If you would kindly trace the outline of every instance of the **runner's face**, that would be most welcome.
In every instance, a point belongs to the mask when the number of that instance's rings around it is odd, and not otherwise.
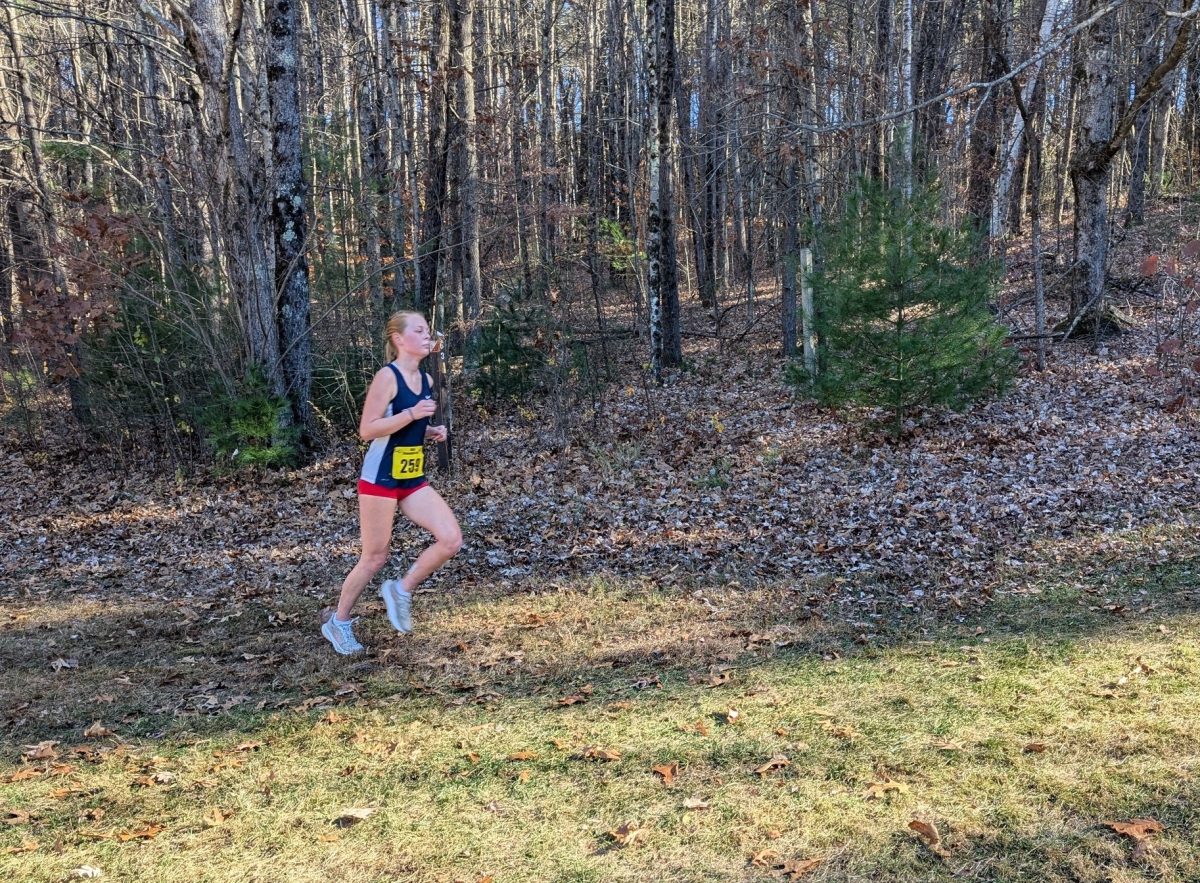
[[[424,356],[430,352],[431,346],[431,339],[428,324],[423,318],[410,318],[403,332],[397,336],[399,340],[398,350],[416,355]]]

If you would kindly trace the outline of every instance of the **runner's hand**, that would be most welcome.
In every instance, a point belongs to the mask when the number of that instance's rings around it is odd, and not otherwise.
[[[414,421],[433,416],[436,410],[436,402],[431,399],[422,399],[412,406],[409,410]]]
[[[428,426],[426,430],[426,438],[432,441],[439,443],[445,442],[448,436],[448,431],[447,427],[443,425],[437,426]]]

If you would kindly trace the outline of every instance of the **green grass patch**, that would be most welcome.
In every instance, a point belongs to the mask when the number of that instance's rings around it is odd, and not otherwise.
[[[14,661],[3,695],[12,743],[0,768],[0,879],[61,882],[83,865],[101,868],[108,879],[154,881],[681,881],[785,879],[815,859],[804,880],[1185,881],[1200,879],[1200,814],[1197,785],[1200,628],[1192,561],[1043,573],[977,612],[955,617],[889,612],[865,644],[854,624],[812,615],[796,588],[665,587],[599,578],[515,596],[420,597],[420,632],[408,641],[391,636],[381,615],[363,618],[370,657],[355,662],[333,658],[317,636],[311,601],[302,597],[194,611],[184,606],[27,607],[3,636],[5,657]],[[1139,849],[1104,823],[1151,817],[1166,826]],[[909,826],[913,820],[934,824],[941,837],[936,851]],[[116,733],[87,739],[82,730],[96,720]],[[37,743],[54,742],[39,760],[19,757]]]

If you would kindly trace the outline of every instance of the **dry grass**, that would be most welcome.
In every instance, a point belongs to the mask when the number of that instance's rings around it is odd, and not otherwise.
[[[1196,779],[1200,618],[1194,613],[1194,564],[1176,555],[1172,560],[1085,562],[1044,572],[972,619],[933,619],[883,610],[869,628],[813,617],[794,587],[665,587],[597,579],[546,586],[545,593],[422,598],[421,632],[408,642],[388,635],[381,615],[364,622],[373,653],[360,662],[335,659],[314,639],[309,598],[280,596],[270,612],[184,614],[173,604],[8,606],[2,652],[13,663],[1,697],[15,743],[1,769],[0,808],[10,814],[0,837],[0,877],[60,882],[85,865],[128,880],[553,881],[779,879],[818,859],[806,880],[1195,880],[1200,873]],[[1102,824],[1147,817],[1167,825],[1139,851]],[[946,856],[938,856],[908,825],[913,819],[936,824]],[[55,760],[18,760],[24,746],[55,740]],[[83,728],[98,720],[116,734],[85,739]],[[336,821],[354,808],[371,811],[354,823]],[[677,764],[670,784],[652,768]],[[55,672],[45,658],[79,661]],[[778,755],[789,763],[756,773]]]

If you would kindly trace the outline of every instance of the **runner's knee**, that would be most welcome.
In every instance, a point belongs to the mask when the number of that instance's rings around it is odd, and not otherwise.
[[[453,556],[461,549],[463,541],[461,531],[456,527],[451,530],[441,533],[436,540],[438,546],[449,556]]]
[[[389,556],[389,552],[386,550],[379,552],[362,553],[361,560],[363,566],[369,569],[372,575],[380,570],[387,564]]]

